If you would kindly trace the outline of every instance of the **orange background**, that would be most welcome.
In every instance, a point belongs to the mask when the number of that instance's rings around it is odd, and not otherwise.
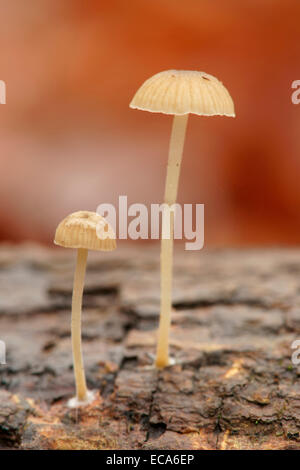
[[[300,241],[300,107],[291,103],[291,83],[300,77],[300,0],[101,0],[56,0],[0,1],[0,78],[7,84],[7,105],[0,105],[1,172],[0,177],[0,238],[11,240],[32,239],[50,243],[57,223],[68,213],[80,209],[94,210],[102,202],[116,203],[119,195],[128,195],[128,202],[160,202],[163,195],[171,117],[132,110],[127,107],[134,93],[144,80],[155,73],[169,68],[203,70],[219,78],[229,90],[235,102],[237,119],[191,117],[188,128],[179,193],[179,203],[205,203],[205,225],[206,245],[294,244]]]

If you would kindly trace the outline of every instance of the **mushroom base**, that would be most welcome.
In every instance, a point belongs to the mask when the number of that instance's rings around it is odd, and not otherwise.
[[[163,369],[163,368],[172,366],[176,364],[178,362],[174,359],[176,358],[168,357],[168,362],[166,365],[165,363],[161,364],[159,362],[155,361],[155,367],[158,369]]]
[[[87,395],[85,400],[79,400],[76,396],[72,398],[68,401],[68,407],[71,408],[75,408],[89,405],[90,404],[95,400],[96,396],[96,392],[94,391],[87,391]]]

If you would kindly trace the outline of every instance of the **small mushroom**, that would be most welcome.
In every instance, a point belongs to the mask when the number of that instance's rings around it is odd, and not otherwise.
[[[164,201],[168,206],[172,206],[176,202],[182,155],[188,117],[189,113],[205,116],[221,115],[235,117],[234,106],[232,99],[228,91],[218,79],[206,73],[197,71],[185,71],[169,70],[157,74],[146,80],[136,93],[130,104],[131,108],[152,112],[159,112],[174,115],[169,151]],[[161,304],[156,361],[156,366],[161,369],[170,364],[168,349],[171,314],[172,267],[173,253],[174,211],[167,211],[171,214],[167,221],[168,237],[164,237],[164,216],[163,220],[163,234],[161,242]]]
[[[87,211],[79,211],[69,215],[58,225],[55,235],[54,244],[69,248],[73,248],[77,249],[77,261],[74,279],[72,301],[72,311],[71,330],[74,371],[76,386],[76,396],[67,402],[70,407],[76,407],[85,405],[91,402],[95,395],[87,389],[82,355],[81,340],[81,321],[82,299],[88,250],[113,251],[116,247],[115,234],[105,219],[96,213]]]

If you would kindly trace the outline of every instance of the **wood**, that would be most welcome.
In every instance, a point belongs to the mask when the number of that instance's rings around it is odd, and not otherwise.
[[[1,246],[0,251],[0,339],[7,343],[7,365],[0,365],[0,448],[49,449],[300,449],[300,367],[291,363],[291,343],[300,337],[300,250],[265,250],[184,252],[180,246],[175,254],[174,275],[174,309],[169,350],[178,364],[160,371],[153,369],[159,311],[159,248],[140,244],[140,249],[119,249],[109,254],[90,253],[83,302],[83,348],[88,388],[98,391],[97,400],[86,408],[75,411],[66,407],[67,400],[74,395],[75,389],[72,367],[70,328],[72,281],[76,254],[70,250],[56,249],[51,251],[37,246],[24,245],[20,247]]]

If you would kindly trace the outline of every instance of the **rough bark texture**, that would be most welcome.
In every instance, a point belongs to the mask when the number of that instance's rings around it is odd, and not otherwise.
[[[300,338],[300,250],[204,251],[197,253],[178,250],[175,254],[174,311],[172,315],[171,352],[177,364],[162,371],[157,371],[152,367],[159,310],[159,248],[119,249],[113,253],[89,253],[84,303],[83,346],[88,386],[99,392],[96,401],[87,408],[76,410],[68,409],[65,404],[74,392],[70,335],[70,306],[75,253],[71,250],[56,249],[52,251],[27,245],[19,247],[1,246],[0,251],[0,339],[7,343],[7,364],[0,367],[0,448],[49,449],[300,449],[300,366],[293,365],[291,359],[293,341]]]

